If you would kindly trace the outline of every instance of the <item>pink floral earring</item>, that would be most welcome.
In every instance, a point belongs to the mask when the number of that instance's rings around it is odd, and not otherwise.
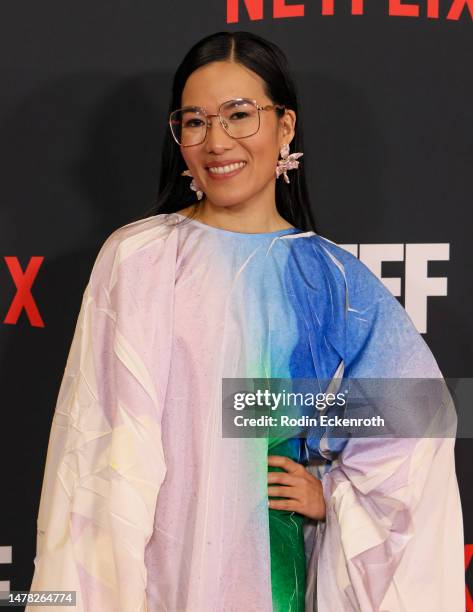
[[[203,192],[197,184],[190,171],[187,169],[181,173],[181,176],[185,176],[192,177],[192,180],[190,184],[190,189],[196,192],[197,197],[198,201],[202,199],[204,194]]]
[[[287,175],[287,170],[293,169],[297,169],[299,165],[297,159],[303,155],[302,151],[290,154],[289,153],[290,149],[287,143],[281,147],[280,152],[282,159],[278,160],[276,170],[276,179],[282,174],[286,183],[291,183]]]

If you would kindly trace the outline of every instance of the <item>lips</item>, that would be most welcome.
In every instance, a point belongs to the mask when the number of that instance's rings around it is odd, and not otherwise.
[[[236,159],[228,159],[230,160],[220,161],[214,161],[210,162],[205,166],[207,170],[210,167],[219,167],[236,163],[240,163],[245,162],[246,164],[246,160]]]
[[[230,178],[241,172],[245,168],[247,164],[245,161],[240,160],[240,161],[220,163],[218,164],[213,164],[206,168],[209,176],[213,179],[223,179]],[[215,168],[212,171],[211,168]],[[224,168],[228,168],[225,171]]]

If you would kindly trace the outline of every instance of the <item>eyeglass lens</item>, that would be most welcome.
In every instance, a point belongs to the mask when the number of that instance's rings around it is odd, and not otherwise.
[[[259,115],[258,110],[252,101],[248,100],[231,100],[221,106],[220,111],[224,127],[229,135],[234,138],[240,138],[249,136],[257,132],[259,127]],[[186,146],[198,144],[204,141],[206,134],[206,119],[205,114],[200,107],[187,107],[174,111],[171,115],[171,128],[176,139],[181,145]]]

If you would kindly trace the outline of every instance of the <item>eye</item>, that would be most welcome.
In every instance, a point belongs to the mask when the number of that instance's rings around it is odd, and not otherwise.
[[[199,127],[204,123],[199,119],[193,118],[195,119],[190,119],[184,122],[183,124],[185,128]]]
[[[234,119],[236,115],[237,116],[242,119],[246,118],[248,115],[249,114],[243,111],[238,111],[231,114],[230,119]]]

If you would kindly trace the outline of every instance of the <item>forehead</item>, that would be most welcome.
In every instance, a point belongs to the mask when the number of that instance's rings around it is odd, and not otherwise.
[[[244,66],[231,62],[213,62],[194,71],[187,80],[183,90],[181,100],[182,106],[194,105],[203,106],[210,112],[216,111],[221,103],[235,97],[244,97],[255,99],[260,103],[270,101],[264,92],[264,81],[255,73]]]

